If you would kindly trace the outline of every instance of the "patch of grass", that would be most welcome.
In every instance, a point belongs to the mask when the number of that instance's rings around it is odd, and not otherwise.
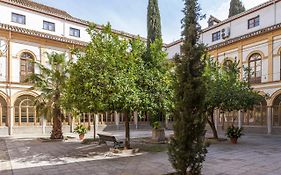
[[[164,152],[168,151],[168,146],[167,142],[163,143],[156,143],[151,140],[151,137],[145,137],[143,138],[135,138],[131,140],[131,145],[136,148],[139,148],[141,152]]]
[[[61,142],[65,140],[63,139],[57,139],[43,138],[40,138],[36,139],[42,142]]]
[[[91,144],[99,141],[99,139],[95,138],[97,139],[91,138],[87,138],[85,139],[80,143],[85,144]]]
[[[140,148],[140,151],[147,152],[166,152],[168,149],[168,145],[166,144],[138,144],[134,146]]]
[[[205,141],[208,146],[212,144],[219,144],[219,143],[227,141],[227,139],[223,138],[216,139],[214,138],[206,138],[206,140]]]

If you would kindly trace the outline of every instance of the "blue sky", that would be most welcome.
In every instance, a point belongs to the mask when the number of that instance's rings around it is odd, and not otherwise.
[[[100,24],[105,24],[109,21],[114,29],[116,29],[146,37],[146,12],[148,0],[33,0],[57,8],[64,10],[71,14],[73,16],[94,22]],[[181,28],[181,20],[183,16],[181,11],[183,7],[183,0],[159,0],[159,6],[161,15],[163,39],[165,43],[169,43],[180,38]],[[230,0],[199,0],[202,9],[202,13],[207,15],[207,18],[211,14],[220,19],[226,19],[228,15],[229,4]],[[268,0],[242,0],[247,10]],[[206,27],[206,20],[201,22],[202,27]]]

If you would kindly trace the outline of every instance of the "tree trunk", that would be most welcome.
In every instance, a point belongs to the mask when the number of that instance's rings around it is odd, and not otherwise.
[[[211,113],[210,111],[210,119],[207,120],[209,125],[210,125],[210,126],[212,130],[214,139],[218,139],[218,134],[217,130],[215,126],[214,117],[214,113],[213,109]]]
[[[126,111],[124,114],[125,116],[125,147],[123,148],[127,149],[130,149],[130,133],[129,118],[129,112]]]
[[[94,136],[93,136],[95,141],[96,137],[96,114],[94,114],[94,118],[93,123],[94,126],[93,127]]]
[[[62,126],[62,116],[60,108],[55,104],[53,111],[53,126],[51,136],[50,138],[53,139],[63,139]]]

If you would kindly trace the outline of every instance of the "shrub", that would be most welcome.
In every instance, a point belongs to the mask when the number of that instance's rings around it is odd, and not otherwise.
[[[243,135],[242,130],[243,132],[243,128],[236,127],[233,125],[227,128],[226,136],[229,138],[238,138],[242,136]]]
[[[154,129],[159,129],[161,126],[159,121],[156,121],[152,123],[153,130]]]
[[[78,135],[85,134],[87,133],[87,129],[84,125],[80,124],[76,126],[74,130],[74,132],[80,134]]]

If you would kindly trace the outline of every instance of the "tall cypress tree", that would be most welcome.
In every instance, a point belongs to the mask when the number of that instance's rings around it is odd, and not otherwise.
[[[160,13],[158,5],[158,0],[149,0],[147,11],[147,47],[149,50],[151,43],[152,43],[157,39],[161,39],[162,36],[161,31],[161,20]]]
[[[245,7],[244,6],[240,0],[231,0],[230,4],[229,15],[228,17],[232,17],[233,16],[241,13],[245,11]]]
[[[186,175],[188,170],[191,175],[200,175],[203,161],[204,161],[207,150],[204,142],[206,119],[204,112],[205,88],[203,81],[203,76],[202,76],[205,64],[204,65],[205,46],[199,43],[199,34],[200,26],[198,22],[201,17],[200,12],[200,8],[197,0],[184,0],[185,7],[183,11],[185,16],[182,21],[182,26],[183,30],[182,34],[183,40],[183,44],[181,48],[181,55],[176,57],[176,62],[177,66],[176,71],[176,75],[177,79],[176,84],[176,101],[174,113],[174,136],[171,141],[169,147],[169,160],[180,175]]]

